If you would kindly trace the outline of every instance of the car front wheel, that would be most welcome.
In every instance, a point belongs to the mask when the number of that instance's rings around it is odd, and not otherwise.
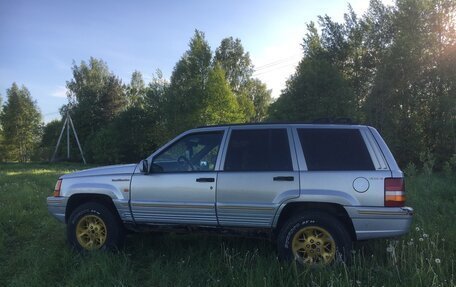
[[[67,234],[69,243],[78,251],[85,251],[102,250],[106,249],[113,250],[118,249],[122,246],[124,238],[124,231],[118,218],[105,206],[96,202],[89,202],[82,205],[75,209],[70,216],[67,227]]]

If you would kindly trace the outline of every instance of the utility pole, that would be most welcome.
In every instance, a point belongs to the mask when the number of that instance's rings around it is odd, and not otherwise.
[[[86,162],[81,145],[80,144],[77,133],[72,120],[71,117],[67,111],[66,117],[61,130],[52,158],[51,157],[51,162],[54,162],[63,134],[66,127],[67,133],[67,159],[70,159],[70,126],[73,131],[79,150],[84,163],[85,164],[87,163]]]
[[[70,140],[69,131],[70,133],[69,121],[67,121],[67,160],[71,159],[70,158]],[[67,112],[67,118],[69,118],[69,114]]]

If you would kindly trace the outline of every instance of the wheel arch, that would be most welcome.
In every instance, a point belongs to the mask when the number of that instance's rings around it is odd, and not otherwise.
[[[70,196],[67,202],[65,213],[65,223],[68,223],[69,218],[74,210],[79,206],[86,203],[91,202],[95,202],[101,204],[107,208],[115,215],[119,221],[120,217],[116,207],[115,206],[111,197],[107,195],[103,194],[97,194],[77,193],[79,194],[74,194]]]
[[[277,215],[277,219],[273,228],[275,237],[280,229],[288,219],[301,213],[306,212],[314,211],[326,213],[339,219],[344,225],[350,236],[353,241],[356,241],[356,233],[351,219],[344,207],[342,205],[335,203],[313,202],[289,202],[280,210],[280,214]]]

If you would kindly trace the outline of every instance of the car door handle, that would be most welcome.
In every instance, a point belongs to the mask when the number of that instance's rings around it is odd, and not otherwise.
[[[294,177],[292,176],[276,176],[278,177],[274,177],[273,180],[276,181],[294,181]]]
[[[198,178],[197,177],[196,182],[215,182],[215,178]]]

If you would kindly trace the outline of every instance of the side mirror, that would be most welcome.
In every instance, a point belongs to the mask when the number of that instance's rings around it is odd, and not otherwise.
[[[149,167],[148,160],[146,159],[142,160],[141,160],[139,164],[139,168],[140,172],[147,174],[149,173]]]

